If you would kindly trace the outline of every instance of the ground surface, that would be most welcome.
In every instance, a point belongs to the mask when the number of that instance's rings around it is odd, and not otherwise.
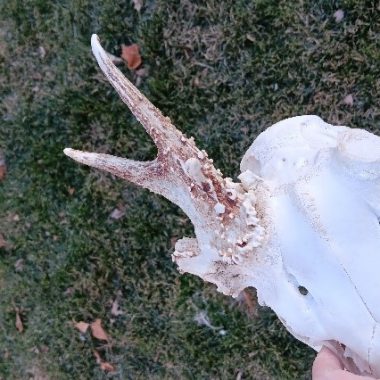
[[[65,146],[142,159],[153,158],[155,147],[105,80],[91,54],[89,45],[91,33],[98,33],[107,50],[119,56],[121,44],[140,44],[146,76],[140,79],[125,67],[124,71],[157,106],[214,158],[217,167],[230,176],[237,175],[240,158],[258,133],[280,119],[301,114],[317,114],[329,122],[380,131],[380,46],[379,3],[375,1],[226,1],[146,1],[138,13],[130,1],[26,1],[10,0],[0,2],[0,148],[6,156],[8,175],[0,184],[0,231],[7,243],[0,251],[0,379],[301,379],[309,377],[314,353],[288,334],[270,311],[261,308],[253,316],[248,306],[216,293],[214,287],[191,276],[180,276],[169,258],[175,239],[192,233],[191,225],[181,211],[163,199],[105,174],[76,164],[61,154]],[[111,341],[106,344],[74,329],[73,321],[91,322],[100,317]],[[113,373],[104,373],[94,358],[94,349],[117,370]],[[115,298],[124,314],[112,316],[111,307]],[[21,334],[15,327],[17,309],[25,330]],[[116,208],[125,213],[119,220],[109,216]],[[334,12],[344,10],[344,18],[338,23]],[[212,326],[197,323],[206,314]]]

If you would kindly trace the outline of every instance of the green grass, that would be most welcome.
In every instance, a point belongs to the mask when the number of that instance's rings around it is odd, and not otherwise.
[[[139,15],[129,1],[81,1],[8,0],[0,4],[0,148],[6,155],[9,176],[0,184],[0,230],[9,244],[0,251],[0,379],[106,379],[234,379],[240,372],[244,379],[309,379],[313,352],[290,336],[271,312],[260,308],[256,316],[250,316],[239,303],[216,292],[215,287],[191,276],[179,276],[170,258],[174,239],[192,234],[192,227],[182,212],[162,198],[105,174],[76,164],[62,154],[63,147],[80,148],[138,159],[149,159],[155,155],[155,147],[101,74],[90,52],[90,35],[97,32],[107,50],[118,55],[121,43],[139,43],[148,74],[139,87],[181,130],[194,137],[199,146],[206,149],[223,172],[231,177],[237,175],[240,158],[258,133],[280,119],[301,114],[317,114],[329,122],[363,128],[380,133],[380,58],[378,4],[374,1],[242,1],[146,1]],[[113,341],[107,346],[95,341],[88,334],[83,337],[73,328],[72,321],[90,321],[100,317]],[[104,358],[116,366],[116,374],[106,375],[99,368],[91,352],[98,347]],[[201,311],[206,312],[212,324],[228,332],[223,336],[216,330],[197,325],[193,318]],[[25,331],[20,334],[15,328],[15,307],[21,308]],[[110,315],[111,302],[117,297],[125,314],[116,318]],[[125,207],[126,215],[116,222],[108,216],[118,206]],[[332,14],[338,9],[346,11],[342,23],[336,23]],[[354,106],[345,105],[342,101],[347,94],[354,94]],[[19,258],[24,260],[23,270],[17,272],[14,265]],[[136,77],[125,68],[124,73],[134,81]]]

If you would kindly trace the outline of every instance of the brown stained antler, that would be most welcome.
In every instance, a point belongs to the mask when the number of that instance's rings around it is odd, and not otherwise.
[[[196,147],[192,138],[188,139],[178,130],[174,127],[169,118],[165,117],[115,66],[107,54],[101,46],[97,35],[93,35],[91,41],[93,52],[100,67],[122,99],[152,138],[158,149],[158,155],[156,159],[150,162],[138,162],[105,154],[89,153],[65,148],[64,153],[77,161],[109,172],[117,176],[149,189],[164,196],[181,207],[185,211],[195,224],[199,213],[206,214],[212,211],[216,204],[223,212],[230,213],[236,206],[237,200],[231,199],[226,190],[225,181],[222,177],[220,171],[216,170],[206,152],[200,150]]]

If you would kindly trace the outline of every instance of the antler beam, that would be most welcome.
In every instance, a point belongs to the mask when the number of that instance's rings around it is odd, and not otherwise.
[[[207,153],[197,148],[193,138],[187,138],[172,124],[169,118],[164,116],[116,67],[106,52],[101,46],[97,35],[93,35],[91,39],[92,50],[100,67],[125,104],[129,107],[135,117],[139,120],[158,148],[158,155],[156,159],[150,162],[138,162],[105,154],[89,153],[67,148],[64,153],[78,162],[107,171],[117,176],[149,189],[167,198],[182,208],[189,216],[196,225],[200,209],[203,215],[214,211],[214,207],[220,204],[219,208],[230,213],[237,205],[239,199],[232,199],[220,171],[215,169],[212,161],[208,158]]]

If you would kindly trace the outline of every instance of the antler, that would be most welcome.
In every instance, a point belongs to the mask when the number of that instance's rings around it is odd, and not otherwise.
[[[246,284],[247,276],[241,276],[232,264],[241,263],[253,250],[261,245],[265,232],[259,221],[255,206],[256,199],[253,188],[256,180],[247,172],[239,177],[242,183],[235,183],[229,178],[223,178],[221,172],[214,167],[212,160],[208,158],[207,153],[197,148],[193,138],[187,138],[173,126],[169,118],[163,116],[160,111],[123,76],[100,45],[98,37],[94,34],[91,41],[93,52],[101,68],[113,86],[156,144],[158,149],[158,154],[155,160],[148,162],[139,162],[105,154],[91,153],[65,148],[64,153],[79,162],[108,172],[146,188],[165,197],[182,208],[192,221],[195,230],[196,238],[184,238],[178,241],[172,257],[182,271],[196,274],[208,281],[216,283],[221,291],[236,295]]]
[[[151,137],[158,148],[158,155],[155,160],[148,162],[139,162],[105,154],[89,153],[67,148],[64,153],[78,162],[107,171],[117,176],[149,189],[154,192],[164,196],[182,208],[188,215],[195,225],[199,224],[199,214],[215,213],[214,209],[216,205],[221,214],[230,213],[237,203],[226,189],[225,181],[221,175],[220,171],[215,169],[206,152],[200,150],[195,146],[193,138],[187,138],[178,130],[174,127],[169,118],[165,117],[114,65],[108,55],[101,46],[97,35],[93,35],[91,41],[93,52],[100,67],[120,96]]]
[[[228,178],[223,178],[205,152],[198,149],[191,138],[187,138],[170,123],[116,68],[100,45],[95,34],[92,38],[93,52],[101,68],[122,99],[141,123],[158,147],[157,159],[149,162],[139,162],[107,155],[65,149],[65,153],[77,161],[104,170],[161,194],[182,208],[194,223],[196,238],[184,238],[178,241],[172,257],[182,271],[194,274],[217,285],[220,291],[236,296],[247,286],[256,286],[260,302],[272,307],[294,336],[315,348],[332,340],[348,347],[339,355],[349,357],[362,370],[380,375],[378,335],[378,298],[375,290],[379,288],[377,271],[379,238],[378,223],[380,208],[379,195],[379,139],[367,132],[332,126],[313,116],[303,116],[281,121],[260,135],[246,153],[241,165],[240,183],[234,183]],[[363,328],[357,333],[356,320],[360,320]],[[336,302],[342,295],[347,302]]]

